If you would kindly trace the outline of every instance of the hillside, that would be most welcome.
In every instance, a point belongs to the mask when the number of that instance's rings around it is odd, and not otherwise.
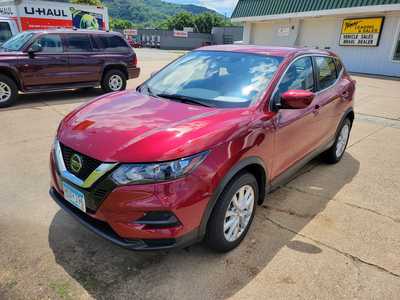
[[[169,17],[183,11],[189,12],[193,14],[200,14],[206,12],[216,13],[216,12],[205,7],[194,5],[183,5],[166,2],[159,0],[102,0],[103,4],[109,8],[109,15],[113,18],[118,18],[128,20],[136,24],[142,24],[148,26],[154,25],[165,20]]]

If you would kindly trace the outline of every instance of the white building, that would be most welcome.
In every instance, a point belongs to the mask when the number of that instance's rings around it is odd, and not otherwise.
[[[244,23],[244,42],[250,44],[281,46],[309,47],[332,50],[341,57],[348,70],[352,72],[383,75],[400,77],[400,0],[239,0],[232,17],[232,21]]]

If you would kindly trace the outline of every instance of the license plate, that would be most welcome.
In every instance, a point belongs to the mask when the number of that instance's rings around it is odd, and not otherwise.
[[[64,195],[65,200],[66,200],[70,203],[84,212],[86,212],[85,198],[84,194],[70,185],[66,183],[63,183]]]

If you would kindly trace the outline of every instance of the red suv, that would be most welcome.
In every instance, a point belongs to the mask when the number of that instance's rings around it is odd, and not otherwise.
[[[119,92],[103,96],[71,112],[60,124],[51,154],[52,185],[49,193],[59,205],[83,224],[101,236],[121,246],[136,250],[164,249],[185,246],[204,240],[215,251],[228,251],[237,246],[245,236],[252,222],[257,205],[263,202],[267,193],[288,181],[297,170],[317,155],[322,154],[329,163],[337,163],[344,154],[354,118],[353,101],[355,83],[346,72],[338,57],[329,51],[236,45],[206,47],[185,55],[158,72],[134,91]]]
[[[127,79],[138,77],[140,70],[137,66],[136,54],[119,33],[88,30],[65,30],[28,31],[18,34],[0,46],[0,107],[10,106],[16,102],[19,91],[24,92],[44,92],[71,89],[92,87],[100,85],[105,92],[125,90]]]

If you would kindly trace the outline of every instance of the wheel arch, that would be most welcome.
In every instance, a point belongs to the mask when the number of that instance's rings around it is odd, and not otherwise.
[[[259,187],[259,197],[256,203],[260,205],[262,204],[269,189],[268,178],[268,171],[262,159],[258,157],[248,157],[238,162],[230,170],[223,178],[220,182],[213,194],[207,206],[203,216],[199,232],[201,238],[206,234],[207,225],[213,210],[220,196],[228,184],[237,176],[242,173],[247,172],[251,173],[256,179],[258,183]]]
[[[3,75],[8,77],[14,81],[17,86],[18,90],[22,90],[22,85],[20,80],[19,79],[16,71],[8,67],[0,65],[0,73]]]
[[[120,71],[123,72],[126,77],[126,81],[127,80],[129,79],[129,75],[127,66],[125,64],[119,63],[121,64],[115,63],[117,64],[109,64],[104,67],[102,75],[102,80],[103,80],[108,71],[115,69]]]

